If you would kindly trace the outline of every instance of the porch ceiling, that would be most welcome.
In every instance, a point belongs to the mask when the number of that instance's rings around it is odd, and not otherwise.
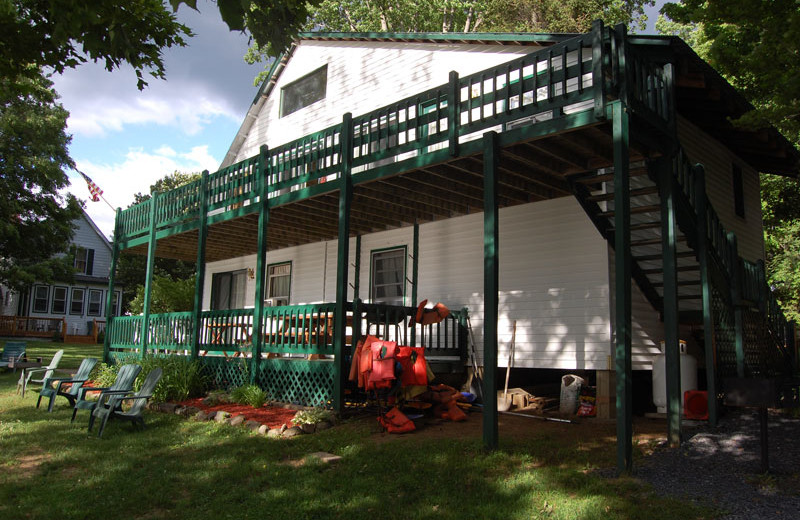
[[[355,185],[350,221],[351,236],[359,235],[455,217],[483,211],[483,154],[473,154]],[[612,162],[612,140],[609,126],[603,124],[519,142],[504,147],[499,159],[498,200],[500,207],[504,207],[573,195],[566,177],[610,166]],[[310,198],[270,208],[268,231],[268,251],[338,238],[339,195],[338,190]],[[256,213],[208,226],[206,263],[257,253],[258,217]],[[193,261],[197,258],[197,229],[160,239],[157,244],[156,256]],[[631,160],[642,160],[645,154],[633,142]],[[146,244],[127,249],[125,253],[146,254],[148,248]]]

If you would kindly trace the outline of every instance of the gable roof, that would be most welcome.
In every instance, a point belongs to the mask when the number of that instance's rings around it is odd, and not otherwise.
[[[112,247],[109,240],[102,232],[82,207],[82,215],[85,220],[99,237],[104,245],[111,251]]]

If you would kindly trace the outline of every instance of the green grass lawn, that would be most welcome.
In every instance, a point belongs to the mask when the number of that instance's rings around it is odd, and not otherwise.
[[[53,414],[35,408],[36,392],[21,398],[15,394],[16,375],[0,373],[0,519],[212,518],[252,519],[440,519],[649,519],[710,518],[710,512],[677,501],[658,498],[634,479],[602,479],[588,470],[614,465],[614,442],[581,443],[545,432],[520,440],[504,439],[501,428],[501,450],[485,452],[478,438],[456,439],[412,434],[401,437],[380,436],[374,418],[351,420],[320,433],[288,439],[270,439],[241,428],[195,422],[173,415],[148,412],[145,431],[133,431],[129,424],[110,422],[102,439],[87,435],[88,414],[80,413],[74,425],[69,422],[71,411],[60,397]],[[324,450],[344,457],[336,464],[302,463],[307,454]],[[69,348],[73,367],[83,354],[98,355],[96,347]],[[44,344],[31,347],[43,355],[64,345]]]

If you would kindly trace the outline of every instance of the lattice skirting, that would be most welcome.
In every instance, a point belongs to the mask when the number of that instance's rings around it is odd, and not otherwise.
[[[259,362],[256,375],[256,384],[267,392],[268,399],[309,406],[329,406],[332,400],[335,369],[334,363],[330,361],[309,361],[301,359],[264,359]],[[241,358],[231,359],[206,357],[201,359],[206,373],[216,388],[229,389],[250,383],[250,361]]]
[[[717,368],[717,374],[721,377],[736,376],[737,372],[737,368],[735,338],[735,319],[733,309],[728,303],[716,287],[712,286],[712,312],[714,324],[714,345],[716,354]]]

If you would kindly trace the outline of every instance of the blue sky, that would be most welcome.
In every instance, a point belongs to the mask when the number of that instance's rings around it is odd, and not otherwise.
[[[230,31],[220,18],[216,5],[202,0],[198,3],[199,13],[183,5],[178,12],[179,19],[197,34],[189,40],[187,48],[165,50],[166,80],[152,79],[148,88],[140,92],[136,87],[136,77],[130,66],[109,73],[101,65],[89,63],[53,78],[61,102],[70,113],[68,131],[72,136],[70,152],[78,168],[89,176],[104,192],[104,196],[113,207],[128,207],[137,192],[148,193],[151,184],[176,170],[187,172],[216,170],[234,137],[257,91],[252,80],[263,67],[246,65],[243,58],[248,46],[248,36]],[[103,201],[92,203],[86,184],[76,172],[70,172],[71,192],[86,201],[86,210],[103,232],[110,236],[113,229],[114,213]]]
[[[104,197],[114,207],[127,208],[136,193],[148,193],[150,185],[176,170],[184,172],[215,171],[223,158],[257,92],[252,80],[263,67],[259,65],[248,65],[242,60],[248,46],[248,36],[230,31],[220,18],[217,6],[207,0],[199,0],[197,12],[183,5],[178,12],[178,18],[196,33],[185,48],[165,50],[166,80],[152,79],[148,88],[140,92],[136,87],[136,76],[129,66],[109,73],[101,65],[89,63],[53,78],[62,103],[69,112],[68,131],[72,136],[70,152],[78,168],[89,176],[104,192]],[[76,172],[70,172],[71,192],[86,202],[86,211],[104,233],[110,237],[114,224],[114,211],[104,202],[91,202],[86,184]],[[650,24],[655,21],[657,11],[649,8]]]

